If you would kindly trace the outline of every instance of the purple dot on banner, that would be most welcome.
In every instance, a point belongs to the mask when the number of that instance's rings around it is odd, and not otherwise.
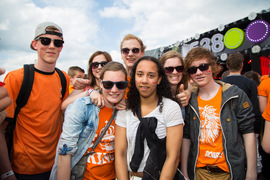
[[[252,22],[251,22],[246,29],[246,38],[251,42],[256,43],[264,41],[269,35],[269,31],[270,25],[267,21],[261,20],[256,20]]]

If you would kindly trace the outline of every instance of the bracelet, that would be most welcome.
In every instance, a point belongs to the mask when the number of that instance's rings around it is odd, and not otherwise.
[[[90,94],[96,89],[89,89],[87,92],[88,96],[92,95]]]
[[[12,175],[14,175],[14,174],[13,170],[11,170],[1,175],[1,180],[3,180]]]

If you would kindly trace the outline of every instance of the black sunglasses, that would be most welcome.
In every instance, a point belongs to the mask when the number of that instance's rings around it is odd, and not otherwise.
[[[198,68],[200,71],[205,71],[209,69],[209,65],[211,65],[209,63],[205,63],[198,66],[199,67],[194,67],[194,66],[189,68],[187,71],[189,74],[195,74],[197,71]]]
[[[54,42],[54,46],[57,47],[62,47],[62,46],[64,42],[65,41],[57,39],[53,39],[46,37],[39,37],[34,40],[37,40],[35,41],[40,40],[42,45],[47,46],[51,43],[52,40]]]
[[[120,81],[116,82],[108,81],[102,81],[103,87],[106,89],[112,89],[114,85],[115,84],[118,89],[121,90],[125,89],[128,85],[128,82],[126,81]]]
[[[165,73],[169,74],[173,73],[174,69],[178,72],[178,73],[183,72],[184,68],[184,66],[178,66],[174,67],[171,66],[163,68],[165,69]]]
[[[100,64],[103,68],[108,62],[107,61],[104,61],[100,62],[93,62],[91,65],[92,69],[97,69],[99,66]]]
[[[133,54],[137,54],[141,51],[140,50],[139,48],[128,49],[130,48],[122,48],[122,50],[121,50],[123,54],[128,55],[130,51],[131,50]]]

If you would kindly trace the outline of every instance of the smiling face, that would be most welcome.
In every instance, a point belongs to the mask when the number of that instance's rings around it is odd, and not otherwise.
[[[177,86],[180,82],[182,80],[183,74],[182,72],[177,72],[175,68],[172,73],[166,73],[168,80],[171,86]],[[181,60],[177,57],[172,57],[174,58],[170,58],[165,61],[164,66],[164,70],[167,67],[173,67],[182,66]]]
[[[103,67],[99,64],[99,66],[95,69],[92,68],[92,72],[95,78],[99,79],[100,77],[100,73]],[[92,63],[96,62],[100,62],[98,63],[106,61],[107,63],[107,60],[103,54],[99,54],[101,55],[97,55],[93,60]]]
[[[53,41],[48,45],[47,46],[42,44],[41,41],[42,40],[33,40],[31,45],[36,51],[37,49],[38,57],[38,63],[43,64],[48,64],[55,65],[58,58],[63,47],[55,47]],[[53,40],[57,39],[60,40],[62,40],[62,38],[56,35],[46,34],[44,34],[38,37],[45,37],[49,38]],[[58,32],[60,31],[55,31]]]
[[[104,98],[105,102],[105,106],[110,108],[114,106],[116,104],[122,100],[125,94],[125,89],[119,90],[114,83],[113,87],[110,89],[105,89],[101,81],[102,80],[98,80],[100,81],[100,86],[102,90],[102,94]],[[113,82],[126,81],[125,74],[121,71],[109,71],[109,70],[105,72],[103,77],[103,81],[111,81]]]
[[[204,71],[202,71],[198,68],[197,69],[196,73],[194,74],[190,74],[191,79],[200,87],[204,87],[211,83],[211,82],[215,82],[214,81],[212,74],[212,69],[211,64],[208,69]],[[205,59],[200,59],[202,60],[197,60],[192,62],[190,67],[198,67],[201,65],[204,64],[208,64],[209,62]]]
[[[138,90],[141,98],[146,98],[154,96],[157,96],[157,86],[160,82],[161,81],[161,77],[159,77],[157,65],[153,62],[149,60],[142,60],[138,65],[136,69],[135,75],[135,79],[136,87]]]
[[[128,52],[130,53],[126,54],[121,51],[121,56],[127,69],[129,69],[131,70],[135,62],[144,55],[144,52],[142,52],[142,48],[139,42],[135,39],[128,39],[130,40],[125,40],[122,45],[121,49],[127,48],[131,50]],[[134,48],[138,48],[139,50],[139,52],[137,53],[132,52],[132,48],[133,50]]]

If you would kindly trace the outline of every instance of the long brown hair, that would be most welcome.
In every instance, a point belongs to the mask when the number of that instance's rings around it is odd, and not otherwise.
[[[113,61],[112,60],[112,58],[110,54],[105,51],[96,51],[96,52],[92,54],[88,62],[88,77],[90,81],[90,86],[94,88],[94,87],[98,86],[96,82],[96,79],[94,75],[93,76],[92,68],[92,66],[91,68],[93,60],[96,56],[100,55],[104,55],[105,59],[109,62]]]
[[[171,50],[163,54],[160,58],[160,63],[162,64],[163,68],[165,63],[168,59],[178,57],[176,58],[180,59],[182,66],[184,66],[184,62],[183,58],[181,54],[173,50]],[[184,89],[187,89],[188,87],[188,79],[185,73],[183,71],[182,75],[183,74],[181,81],[178,83],[177,88],[177,92],[181,84],[184,84]]]

